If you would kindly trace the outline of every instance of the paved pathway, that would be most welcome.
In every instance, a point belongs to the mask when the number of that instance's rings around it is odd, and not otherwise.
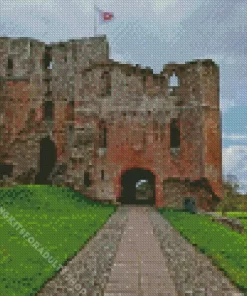
[[[38,296],[103,296],[103,289],[110,273],[111,267],[121,239],[124,228],[127,225],[129,209],[124,207],[119,207],[116,213],[113,214],[103,227],[98,232],[62,269],[44,284],[43,288],[35,295]]]
[[[202,253],[194,246],[189,243],[186,239],[182,237],[178,231],[174,229],[167,219],[165,219],[156,211],[151,209],[148,212],[150,221],[153,227],[154,232],[160,243],[161,250],[166,261],[166,264],[169,268],[170,275],[174,282],[178,294],[182,296],[186,295],[197,296],[243,296],[244,294],[239,291],[229,279],[225,276],[223,272],[212,263],[212,260]]]
[[[187,295],[196,296],[232,296],[243,295],[212,263],[210,259],[196,251],[195,247],[188,242],[152,207],[120,206],[118,210],[80,252],[51,279],[46,283],[37,296],[138,296],[183,296]],[[75,283],[86,289],[83,293],[77,289]]]
[[[148,208],[142,207],[135,207],[130,208],[129,219],[121,240],[119,246],[111,272],[109,281],[104,292],[104,296],[173,296],[177,295],[174,284],[170,278],[166,263],[160,248],[160,244],[153,232],[153,228],[146,212]]]

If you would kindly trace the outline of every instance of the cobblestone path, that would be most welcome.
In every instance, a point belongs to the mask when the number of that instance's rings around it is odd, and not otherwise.
[[[212,263],[205,255],[201,254],[190,244],[152,207],[120,206],[117,211],[108,221],[105,225],[71,261],[47,283],[36,296],[116,296],[183,296],[187,295],[198,296],[238,296],[243,295]]]
[[[48,281],[36,296],[103,296],[103,288],[108,279],[112,264],[125,227],[127,223],[129,209],[126,207],[119,207],[116,213],[114,213],[106,223],[81,251],[60,270],[54,277],[54,278]]]
[[[161,249],[166,261],[166,264],[169,268],[170,275],[175,284],[178,295],[209,296],[240,296],[244,295],[231,283],[229,279],[224,276],[223,272],[213,265],[211,260],[203,254],[202,254],[176,231],[167,220],[162,217],[157,211],[150,209],[148,212],[150,221],[151,221],[154,231],[160,243]]]

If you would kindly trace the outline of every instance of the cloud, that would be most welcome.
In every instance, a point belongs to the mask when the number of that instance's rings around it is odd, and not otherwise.
[[[201,4],[203,2],[196,0],[189,0],[185,1],[181,6],[181,0],[166,0],[168,1],[153,0],[153,12],[160,17],[162,17],[164,22],[171,22],[180,23],[184,18],[188,18]]]
[[[128,63],[133,64],[133,61],[131,61],[131,57],[130,57],[127,52],[124,56],[119,54],[115,52],[112,54],[111,54],[110,58],[114,60],[115,61],[123,63]]]
[[[223,99],[225,100],[220,100],[220,108],[223,113],[225,113],[231,108],[235,106],[236,106],[236,104],[234,100],[232,99]]]
[[[21,0],[15,1],[17,0],[13,0],[11,1],[0,1],[1,7],[1,13],[5,13],[18,11],[23,10],[30,10],[39,8],[42,9],[50,8],[50,9],[56,6],[57,5],[55,0],[28,0],[30,1],[25,0]]]
[[[0,16],[0,35],[4,35],[12,37],[29,37],[42,40],[46,42],[50,42],[69,39],[72,38],[77,38],[93,35],[93,3],[89,0],[85,0],[81,2],[73,0],[69,2],[69,3],[63,0],[59,0],[17,1],[13,0],[12,2],[5,1],[1,7]]]
[[[247,135],[235,134],[228,135],[223,133],[222,137],[223,139],[236,141],[237,140],[243,140],[247,139]]]
[[[223,174],[225,175],[229,174],[236,175],[240,184],[241,189],[242,193],[247,191],[247,146],[243,145],[233,145],[227,148],[223,148]]]
[[[141,184],[146,183],[149,181],[147,180],[140,180],[136,183],[136,187],[140,186]]]
[[[247,158],[247,146],[241,145],[235,145],[225,148],[223,148],[223,165],[224,171],[231,171],[237,167],[240,166],[240,163],[242,160]],[[246,164],[247,166],[247,161]]]
[[[211,54],[209,53],[202,58],[204,59],[211,59],[215,61],[218,65],[222,65],[223,64],[231,66],[232,65],[239,64],[246,65],[247,63],[245,55],[241,55],[241,56],[238,54],[234,55],[234,54],[229,55],[229,54],[218,53],[213,53]]]

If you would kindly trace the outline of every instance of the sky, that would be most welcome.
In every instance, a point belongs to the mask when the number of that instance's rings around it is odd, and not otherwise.
[[[110,44],[110,58],[124,63],[139,64],[145,67],[150,66],[156,74],[161,71],[164,64],[171,62],[183,63],[190,60],[211,58],[220,66],[220,106],[222,115],[223,173],[236,175],[241,187],[241,192],[247,192],[247,33],[247,0],[189,0],[185,1],[177,0],[120,0],[95,0],[95,4],[104,11],[114,12],[114,20],[105,24],[97,24],[97,35],[106,34]],[[87,0],[0,0],[0,36],[19,37],[31,37],[48,43],[70,39],[94,36],[94,1]]]

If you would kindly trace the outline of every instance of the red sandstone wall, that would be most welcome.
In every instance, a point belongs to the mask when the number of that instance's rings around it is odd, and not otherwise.
[[[204,164],[204,175],[209,181],[215,194],[220,198],[223,198],[222,177],[222,145],[221,136],[222,132],[221,127],[221,122],[219,106],[219,68],[215,65],[205,65],[202,69],[202,83],[204,91],[203,93],[202,102],[205,106],[203,112],[203,144],[204,150],[203,154]]]
[[[205,164],[204,167],[204,171],[205,177],[209,180],[215,194],[221,198],[223,197],[222,178],[222,157],[221,148],[222,150],[221,143],[221,134],[219,124],[219,110],[208,110],[208,112],[205,112],[204,117],[204,160]]]
[[[134,120],[130,121],[119,121],[109,126],[108,135],[108,145],[104,161],[104,167],[110,176],[115,176],[116,196],[119,197],[120,193],[120,179],[123,171],[136,167],[147,169],[154,173],[157,179],[156,189],[157,195],[157,205],[163,205],[168,197],[162,198],[158,196],[163,194],[163,187],[162,183],[164,179],[172,177],[199,179],[201,171],[200,145],[196,139],[197,135],[194,136],[193,131],[190,127],[189,122],[184,119],[182,124],[183,136],[186,130],[186,122],[191,132],[187,131],[189,133],[186,137],[182,137],[181,146],[181,151],[176,155],[172,155],[170,151],[170,125],[166,124],[156,130],[153,127],[153,122],[151,119],[145,130]],[[102,164],[99,160],[96,164],[97,168],[97,163]],[[145,145],[143,138],[145,136]]]
[[[6,138],[5,144],[7,144],[11,141],[13,141],[17,134],[25,127],[27,118],[30,111],[30,88],[29,81],[21,80],[8,80],[5,82],[4,93],[2,95],[4,115],[5,130],[4,130]]]
[[[109,194],[114,190],[112,198],[120,196],[120,185],[121,175],[125,170],[135,167],[139,167],[152,171],[156,177],[156,205],[161,206],[168,200],[168,196],[164,195],[162,181],[170,177],[187,178],[194,180],[205,177],[209,179],[215,193],[221,196],[221,147],[219,123],[219,111],[200,106],[207,105],[218,108],[219,103],[218,88],[218,70],[210,63],[200,65],[196,62],[185,65],[169,65],[162,73],[165,79],[162,87],[149,70],[142,70],[124,65],[100,65],[90,66],[88,56],[97,60],[96,56],[90,56],[90,47],[85,51],[84,45],[68,44],[63,47],[59,45],[53,46],[53,59],[57,64],[52,71],[51,96],[55,104],[55,115],[54,136],[57,149],[58,160],[64,160],[64,153],[67,145],[66,130],[69,119],[68,100],[75,100],[75,107],[85,108],[80,111],[80,116],[76,115],[76,127],[80,120],[83,126],[87,121],[98,125],[98,115],[107,117],[108,137],[108,142],[105,156],[101,158],[97,157],[98,145],[98,129],[94,130],[93,139],[93,150],[94,157],[91,164],[89,159],[84,158],[74,164],[74,174],[93,166],[93,174],[94,184],[90,192],[91,196],[95,195],[98,187],[103,186]],[[10,138],[14,138],[19,131],[24,128],[28,113],[31,107],[30,98],[38,101],[31,106],[40,107],[44,96],[45,87],[42,82],[42,72],[39,68],[40,72],[36,82],[32,81],[32,85],[38,86],[30,90],[28,80],[6,80],[4,94],[0,94],[4,102],[4,108],[8,115],[5,121]],[[143,99],[143,92],[151,103],[157,99],[165,101],[167,109],[167,122],[163,124],[156,122],[157,113],[153,112],[145,121],[146,126],[139,123],[147,114],[149,106],[144,104],[144,114],[134,113],[135,104],[125,120],[122,112],[117,110],[131,103],[140,103]],[[176,155],[170,152],[170,119],[176,117],[180,118],[181,136],[181,143],[180,150]],[[167,97],[167,77],[175,70],[180,79],[180,86],[174,90],[175,96]],[[103,70],[109,70],[112,75],[111,82],[112,90],[111,96],[101,97],[104,81],[101,77]],[[100,169],[104,169],[109,177],[108,183],[103,183],[99,181]],[[106,61],[104,45],[98,55],[99,60]],[[4,56],[6,69],[6,54],[7,48],[0,48],[0,58]],[[106,115],[111,108],[114,113],[115,118],[113,122]],[[79,153],[91,157],[89,150],[79,148]],[[22,68],[18,64],[15,71],[18,75],[22,75]],[[182,102],[179,109],[175,102],[178,98]],[[44,49],[42,46],[39,53],[38,62]],[[142,79],[146,74],[146,84]],[[84,72],[86,66],[90,68]],[[83,177],[78,174],[78,178]]]

